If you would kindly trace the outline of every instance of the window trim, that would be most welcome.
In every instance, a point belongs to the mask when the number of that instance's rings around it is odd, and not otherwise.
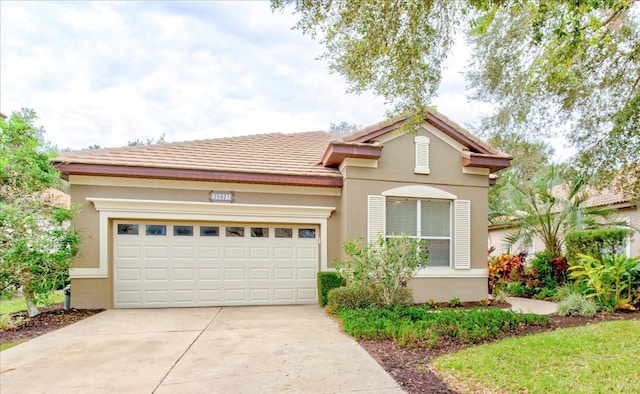
[[[454,258],[453,250],[454,248],[454,240],[453,236],[454,230],[453,205],[453,201],[448,199],[421,198],[411,197],[388,196],[384,198],[385,202],[385,219],[384,234],[385,238],[398,238],[402,236],[402,234],[388,234],[386,226],[387,221],[386,214],[387,216],[386,205],[389,198],[408,199],[416,202],[416,236],[408,235],[408,237],[413,239],[436,240],[445,240],[449,241],[448,265],[431,266],[427,265],[426,269],[432,269],[453,268]],[[432,201],[447,202],[448,204],[449,224],[448,228],[449,236],[426,236],[422,234],[422,201]]]

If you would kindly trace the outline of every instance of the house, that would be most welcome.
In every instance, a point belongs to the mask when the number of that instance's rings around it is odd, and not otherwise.
[[[615,220],[628,223],[630,225],[633,232],[629,238],[624,252],[628,256],[640,256],[640,209],[628,195],[607,190],[599,191],[594,190],[589,193],[590,197],[583,204],[584,207],[610,207],[615,209]],[[495,256],[504,253],[517,253],[521,251],[526,251],[528,255],[545,250],[544,244],[539,238],[535,238],[531,245],[524,245],[520,243],[514,245],[510,245],[505,241],[505,237],[513,231],[514,226],[501,225],[489,225],[488,247],[493,249],[491,256]]]
[[[80,256],[73,261],[71,272],[73,308],[115,308],[314,303],[317,299],[316,272],[330,270],[334,260],[343,257],[342,243],[350,239],[376,240],[380,234],[406,233],[427,239],[431,251],[430,263],[411,284],[416,301],[460,299],[477,300],[487,297],[486,241],[487,237],[487,196],[491,173],[509,166],[511,156],[497,151],[442,115],[430,109],[423,123],[409,132],[406,117],[396,117],[344,137],[320,131],[291,134],[268,134],[65,153],[54,159],[54,164],[69,182],[72,201],[82,208],[73,224],[85,234]]]

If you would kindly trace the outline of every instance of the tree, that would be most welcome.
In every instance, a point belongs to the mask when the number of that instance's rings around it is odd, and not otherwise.
[[[137,139],[130,141],[128,141],[127,145],[130,146],[148,145],[165,143],[165,133],[163,133],[160,137],[155,140],[153,138],[149,137],[145,138],[144,140],[142,139]],[[90,150],[93,147],[89,147]]]
[[[68,223],[73,215],[72,210],[54,205],[49,189],[59,185],[59,174],[50,164],[48,154],[42,150],[41,135],[43,129],[34,127],[34,122],[37,118],[33,110],[24,109],[20,112],[14,112],[7,120],[0,119],[0,223],[0,296],[9,297],[20,291],[23,294],[27,304],[29,316],[34,316],[39,313],[35,302],[46,298],[67,277],[71,259],[78,253],[79,235]]]
[[[511,154],[513,157],[510,167],[499,172],[497,181],[489,190],[489,222],[494,225],[496,220],[501,220],[501,216],[508,202],[503,197],[510,183],[522,184],[527,182],[533,175],[547,167],[551,164],[549,159],[553,154],[553,149],[546,143],[542,141],[531,141],[519,134],[515,133],[492,133],[489,137],[487,141],[490,145],[504,152]]]
[[[536,5],[529,2],[516,3],[509,7],[495,7],[478,22],[476,33],[470,36],[474,47],[473,61],[468,75],[473,91],[473,98],[493,103],[497,106],[495,113],[483,122],[483,127],[503,133],[507,132],[532,135],[554,135],[560,130],[578,151],[574,163],[592,179],[597,176],[605,186],[615,178],[621,182],[620,187],[640,197],[640,9],[639,2],[633,0],[611,1],[572,1],[546,0]]]
[[[362,126],[349,122],[345,121],[341,121],[341,122],[337,124],[333,123],[330,123],[329,132],[334,134],[343,135],[348,135],[362,128]]]
[[[607,207],[588,207],[584,205],[589,196],[586,183],[584,178],[563,170],[560,166],[552,165],[536,173],[527,183],[509,182],[501,198],[505,201],[503,212],[496,218],[494,223],[516,228],[504,239],[512,245],[522,242],[529,245],[536,236],[544,243],[545,250],[555,256],[561,255],[565,235],[574,231],[598,228],[613,225],[625,225],[625,222],[617,222],[613,221],[615,209]]]
[[[457,34],[466,34],[475,47],[472,66],[467,76],[475,93],[472,98],[495,103],[499,109],[484,124],[501,132],[514,131],[536,135],[561,130],[579,151],[576,161],[585,172],[597,173],[604,183],[620,170],[632,175],[623,186],[640,194],[640,55],[639,0],[576,1],[570,0],[473,0],[469,1],[425,0],[386,1],[366,0],[272,0],[272,8],[281,10],[292,4],[300,17],[297,28],[320,39],[326,49],[322,58],[328,61],[331,70],[343,75],[354,93],[371,90],[393,104],[397,112],[419,111],[414,120],[422,119],[422,110],[432,98],[440,81],[442,65]]]

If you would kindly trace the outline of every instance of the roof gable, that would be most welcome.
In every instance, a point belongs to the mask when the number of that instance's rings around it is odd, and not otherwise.
[[[462,159],[464,167],[482,167],[489,168],[491,172],[508,167],[513,156],[498,151],[475,136],[455,122],[431,108],[428,108],[424,122],[432,126],[445,135],[463,146]],[[390,119],[365,128],[345,137],[343,141],[353,143],[370,143],[375,141],[384,135],[394,131],[407,124],[409,116],[403,115],[394,117]]]

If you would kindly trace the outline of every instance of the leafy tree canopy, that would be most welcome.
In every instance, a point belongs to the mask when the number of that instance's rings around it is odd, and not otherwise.
[[[372,0],[272,0],[272,8],[281,10],[292,5],[301,18],[295,27],[319,39],[327,48],[322,58],[328,61],[331,70],[344,76],[353,92],[374,91],[395,106],[396,111],[406,112],[425,107],[434,95],[440,81],[442,65],[457,34],[465,34],[474,46],[473,60],[467,76],[474,91],[472,98],[497,104],[497,111],[483,123],[485,128],[501,132],[508,131],[535,135],[564,133],[579,151],[576,161],[586,172],[595,173],[607,182],[622,169],[626,176],[619,176],[623,186],[640,193],[640,0],[475,0],[465,1],[427,0],[380,1]]]
[[[34,122],[37,118],[34,111],[24,109],[20,112],[15,112],[6,120],[0,118],[0,296],[9,297],[21,291],[26,300],[30,317],[38,313],[35,300],[46,299],[49,293],[62,285],[67,278],[71,259],[78,253],[79,236],[69,223],[74,212],[64,207],[58,207],[50,189],[59,185],[59,173],[50,164],[48,154],[42,150],[42,129],[34,126]]]
[[[362,126],[357,124],[346,121],[342,121],[339,123],[330,123],[329,132],[334,134],[343,135],[348,135],[362,128]]]

